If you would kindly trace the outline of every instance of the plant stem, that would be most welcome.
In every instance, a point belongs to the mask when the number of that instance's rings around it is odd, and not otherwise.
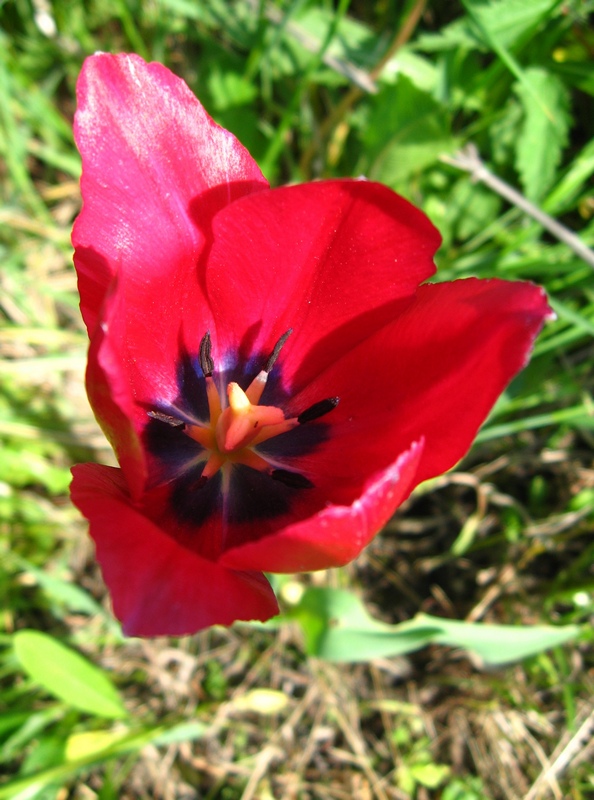
[[[480,157],[476,146],[470,143],[453,156],[443,155],[440,160],[459,169],[469,172],[473,180],[480,181],[528,215],[541,225],[560,241],[567,245],[570,249],[590,266],[594,268],[594,252],[575,234],[566,227],[535,205],[514,188],[489,171]]]

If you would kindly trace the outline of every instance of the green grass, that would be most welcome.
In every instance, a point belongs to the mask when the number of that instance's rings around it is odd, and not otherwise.
[[[0,799],[129,798],[397,798],[465,800],[593,796],[594,774],[585,753],[592,729],[594,580],[593,378],[594,278],[593,268],[522,209],[454,165],[456,152],[473,143],[487,169],[590,246],[594,244],[593,32],[591,0],[466,0],[460,3],[376,2],[125,0],[34,2],[16,0],[0,5],[0,787]],[[501,624],[578,624],[578,638],[511,667],[487,670],[475,656],[434,644],[414,654],[344,666],[305,655],[304,637],[293,624],[213,630],[177,642],[124,640],[110,613],[83,522],[68,500],[69,465],[80,460],[111,458],[83,395],[86,338],[79,317],[68,235],[80,203],[77,183],[80,165],[71,134],[75,81],[84,57],[96,51],[132,51],[163,62],[186,80],[213,116],[246,144],[273,184],[365,174],[392,187],[423,208],[442,232],[438,280],[474,276],[531,280],[545,286],[558,317],[545,328],[530,365],[502,397],[468,458],[449,474],[421,488],[357,562],[345,569],[283,581],[279,590],[290,615],[305,586],[355,591],[375,618],[397,625],[417,613]],[[53,668],[51,680],[34,658],[38,648]],[[77,692],[67,689],[77,673]]]

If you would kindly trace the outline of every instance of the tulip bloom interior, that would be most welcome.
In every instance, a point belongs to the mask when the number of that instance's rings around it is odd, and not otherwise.
[[[419,483],[450,468],[463,456],[500,393],[525,364],[535,338],[550,312],[543,291],[528,283],[470,279],[431,285],[439,234],[423,213],[383,185],[364,180],[331,180],[271,189],[250,155],[231,134],[216,125],[184,83],[160,64],[146,64],[139,56],[99,54],[86,60],[79,80],[75,135],[82,157],[83,208],[72,233],[82,310],[90,341],[86,381],[90,403],[118,458],[119,468],[86,463],[73,468],[72,499],[87,518],[115,612],[128,635],[180,635],[240,619],[266,619],[278,612],[277,602],[263,572],[292,572],[340,566],[355,558]]]
[[[176,484],[173,502],[177,515],[193,526],[204,523],[210,515],[230,523],[278,517],[291,509],[293,490],[313,489],[315,485],[304,472],[288,469],[296,452],[312,452],[327,433],[328,425],[307,425],[331,412],[339,402],[338,396],[316,402],[297,416],[287,418],[280,405],[264,405],[260,402],[266,389],[270,374],[291,331],[287,331],[278,341],[273,351],[244,391],[236,380],[227,381],[225,373],[220,374],[227,391],[217,387],[210,334],[206,333],[200,343],[196,386],[188,397],[181,394],[177,402],[165,406],[165,410],[152,410],[147,413],[154,422],[146,427],[147,448],[159,465],[152,485]],[[227,525],[220,528],[221,537],[211,537],[206,544],[211,555],[216,542],[221,555],[235,529]],[[246,538],[243,531],[238,544]]]

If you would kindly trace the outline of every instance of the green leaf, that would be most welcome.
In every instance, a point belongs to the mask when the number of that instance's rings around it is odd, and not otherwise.
[[[344,16],[338,20],[337,26],[327,51],[327,55],[369,68],[377,61],[378,39],[366,25],[351,17]],[[332,8],[324,8],[319,5],[309,4],[296,14],[296,26],[287,27],[287,42],[301,49],[303,45],[303,34],[308,37],[310,42],[318,42],[318,50],[336,21],[336,11]],[[295,37],[295,27],[300,28],[301,36]],[[306,58],[311,56],[306,50]]]
[[[539,200],[554,182],[556,170],[561,158],[562,151],[567,143],[569,126],[571,122],[568,95],[565,87],[559,78],[539,68],[531,68],[524,72],[525,82],[516,84],[515,89],[524,109],[524,119],[516,147],[516,163],[526,195],[533,200]]]
[[[45,689],[49,694],[82,711],[102,717],[113,718],[120,718],[128,716],[117,691],[111,682],[103,672],[80,655],[48,635],[38,631],[24,630],[14,634],[14,649],[23,669],[33,681]]]
[[[453,187],[448,198],[446,220],[456,238],[463,241],[482,231],[497,218],[501,204],[500,199],[492,192],[480,184],[474,183],[464,178],[456,183]]]
[[[122,636],[120,625],[91,595],[79,586],[67,579],[40,569],[15,553],[11,553],[9,560],[36,582],[51,602],[68,611],[81,613],[91,616],[97,615],[101,617],[112,635],[121,640]]]
[[[6,740],[0,749],[0,763],[8,761],[23,753],[27,745],[33,740],[47,738],[41,733],[64,715],[63,707],[56,705],[33,712],[29,711],[26,718],[21,725],[16,728]]]
[[[5,736],[7,732],[19,727],[30,718],[30,711],[22,712],[9,712],[4,711],[0,717],[0,737]]]
[[[290,616],[298,620],[303,628],[308,653],[331,661],[355,662],[412,652],[431,643],[463,648],[471,651],[487,665],[496,666],[519,660],[556,646],[575,636],[579,629],[575,626],[534,626],[488,625],[450,620],[419,614],[412,620],[396,625],[390,625],[374,619],[368,614],[360,600],[349,592],[330,589],[315,588],[306,590],[300,602],[290,611]]]
[[[594,65],[590,62],[583,63],[579,62],[563,61],[560,62],[552,61],[548,65],[549,71],[554,73],[565,79],[568,84],[576,86],[582,91],[594,96]]]
[[[482,49],[491,48],[494,39],[502,47],[513,48],[530,39],[538,27],[545,21],[550,19],[555,8],[559,7],[561,0],[489,0],[468,0],[465,4],[469,16],[456,19],[437,33],[424,33],[419,36],[418,45],[422,50],[431,51],[478,47]]]
[[[493,666],[503,665],[526,658],[561,644],[577,635],[579,628],[573,625],[563,626],[552,626],[544,625],[524,626],[483,624],[444,619],[418,614],[413,621],[420,625],[439,624],[442,631],[433,638],[435,643],[469,650],[478,656],[486,665]]]
[[[349,662],[364,661],[372,658],[392,656],[417,650],[429,643],[433,634],[440,633],[438,628],[418,626],[416,630],[407,630],[405,626],[392,626],[374,619],[368,614],[362,603],[354,594],[344,591],[321,588],[307,589],[297,606],[292,610],[291,615],[297,618],[303,628],[307,653],[329,660]]]
[[[467,0],[464,4],[471,15],[471,19],[480,24],[479,35],[487,34],[486,44],[490,47],[494,39],[501,47],[512,48],[531,34],[543,22],[550,19],[552,13],[556,7],[560,6],[560,0],[509,0]]]
[[[446,781],[450,774],[451,770],[449,766],[443,764],[428,763],[424,764],[415,764],[410,767],[410,771],[414,781],[429,789],[437,789]]]
[[[591,139],[574,158],[567,171],[555,186],[543,204],[544,209],[548,214],[557,215],[571,207],[582,190],[588,192],[589,188],[588,183],[594,173],[594,139]]]
[[[21,777],[0,786],[0,800],[10,800],[32,798],[46,787],[55,784],[62,784],[69,779],[97,763],[104,763],[111,759],[139,751],[148,744],[163,746],[183,741],[193,741],[203,736],[206,729],[202,722],[181,722],[171,727],[162,726],[134,732],[126,731],[106,731],[86,732],[74,734],[67,740],[64,754],[66,758],[53,766],[25,777]]]
[[[404,184],[408,178],[435,163],[441,154],[451,151],[456,143],[450,132],[449,116],[446,110],[428,93],[417,88],[408,77],[401,75],[395,84],[386,85],[371,101],[372,111],[363,135],[364,145],[369,159],[363,170],[370,179],[382,181],[393,187]]]
[[[54,495],[66,492],[72,477],[67,469],[55,466],[50,459],[32,451],[21,448],[11,447],[7,445],[0,450],[0,479],[12,485],[21,487],[33,484],[39,484],[46,488],[50,493]]]
[[[208,86],[213,99],[214,106],[217,112],[224,111],[235,107],[248,105],[254,102],[256,91],[254,84],[238,73],[230,70],[224,70],[217,66],[212,70],[207,79]]]

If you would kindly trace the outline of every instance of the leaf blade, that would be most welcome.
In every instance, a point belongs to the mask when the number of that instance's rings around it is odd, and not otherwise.
[[[96,666],[92,664],[79,654],[59,642],[52,637],[39,631],[29,630],[21,630],[14,635],[14,650],[23,669],[35,683],[41,686],[50,694],[78,710],[98,716],[116,719],[125,718],[127,714],[119,694],[107,676]]]

